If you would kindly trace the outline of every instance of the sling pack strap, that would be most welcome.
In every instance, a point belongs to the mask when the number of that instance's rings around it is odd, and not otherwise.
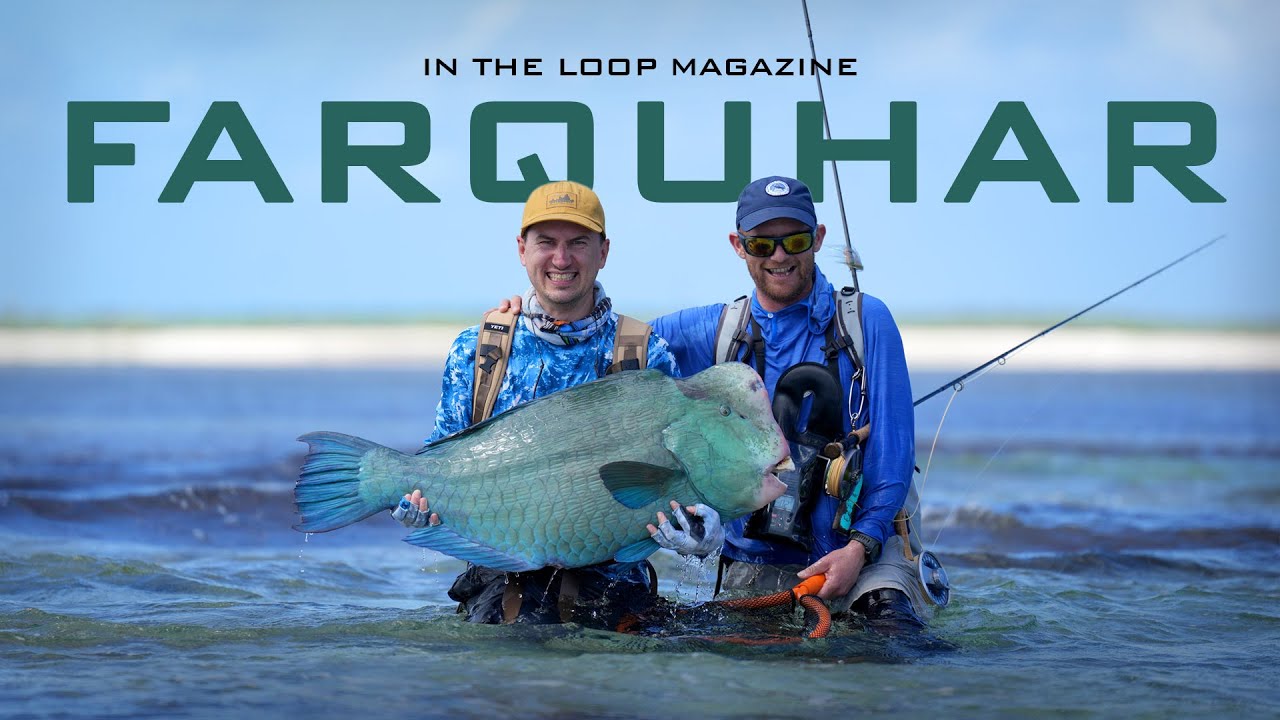
[[[611,374],[622,371],[647,368],[647,348],[652,329],[648,324],[625,315],[619,314],[615,337],[613,356],[613,362],[609,367],[606,374]]]
[[[496,402],[498,391],[504,378],[514,334],[516,318],[514,313],[493,310],[485,315],[480,326],[475,359],[471,424],[476,424],[486,419],[491,415]]]

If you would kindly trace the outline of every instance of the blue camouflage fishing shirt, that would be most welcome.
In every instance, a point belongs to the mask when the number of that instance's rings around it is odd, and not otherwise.
[[[522,321],[516,322],[507,370],[495,402],[493,416],[542,396],[604,377],[612,362],[617,323],[617,314],[611,312],[609,320],[587,341],[568,346],[556,345],[546,341],[527,329]],[[464,330],[454,341],[447,359],[442,382],[442,394],[437,410],[434,430],[427,442],[434,442],[465,429],[471,422],[475,356],[479,325]],[[672,377],[681,377],[675,360],[666,342],[655,333],[651,333],[647,348],[647,367],[659,370]],[[648,583],[648,575],[634,563],[609,563],[582,570],[597,573],[609,582]]]
[[[853,528],[883,542],[892,534],[892,520],[905,501],[914,465],[914,414],[909,377],[899,330],[885,303],[865,293],[861,302],[868,403],[857,422],[860,427],[870,421],[872,429],[864,453],[864,484]],[[779,377],[790,367],[805,361],[826,363],[821,347],[826,343],[826,330],[837,312],[831,284],[815,266],[815,285],[809,297],[777,312],[764,311],[752,294],[751,312],[762,328],[766,346],[766,370],[764,378],[771,399]],[[731,559],[768,564],[798,563],[807,565],[849,542],[831,529],[840,504],[820,490],[809,517],[814,541],[808,555],[791,545],[743,537],[746,517],[727,524],[724,554]],[[655,333],[667,339],[679,365],[688,376],[714,365],[715,336],[724,303],[681,310],[652,321]],[[842,387],[849,389],[842,400],[845,432],[849,432],[849,401],[858,402],[860,389],[852,380],[853,365],[846,352],[838,356]]]
[[[507,370],[496,399],[493,415],[561,390],[604,377],[612,362],[617,323],[616,313],[611,313],[610,320],[593,336],[584,342],[569,346],[556,345],[540,338],[525,327],[522,321],[516,322]],[[435,427],[427,442],[434,442],[469,427],[472,409],[475,355],[479,330],[478,325],[466,329],[455,339],[446,362],[442,384],[442,395],[436,412]],[[681,377],[676,362],[666,342],[655,332],[650,335],[647,350],[647,367],[659,370],[672,377]]]

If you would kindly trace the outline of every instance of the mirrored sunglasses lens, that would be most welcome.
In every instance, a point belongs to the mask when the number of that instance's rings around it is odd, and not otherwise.
[[[745,247],[748,254],[758,257],[768,257],[772,255],[776,246],[776,241],[772,238],[747,238]]]
[[[799,233],[787,237],[782,241],[785,251],[789,254],[797,254],[808,250],[813,245],[813,235],[809,233]]]

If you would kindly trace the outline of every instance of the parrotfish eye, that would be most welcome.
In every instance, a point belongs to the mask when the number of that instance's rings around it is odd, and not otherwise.
[[[731,412],[730,408],[726,405],[721,405],[719,409],[720,415],[724,417],[728,417]]]

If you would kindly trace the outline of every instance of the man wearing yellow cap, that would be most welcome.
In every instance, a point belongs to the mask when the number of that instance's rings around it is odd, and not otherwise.
[[[426,442],[438,441],[486,418],[532,400],[618,371],[642,367],[637,357],[648,358],[642,365],[678,377],[677,366],[665,342],[645,325],[617,315],[597,276],[607,261],[610,243],[605,231],[605,215],[597,194],[583,184],[563,180],[535,188],[525,205],[517,247],[521,263],[526,269],[532,286],[523,297],[524,312],[517,319],[513,313],[489,313],[481,324],[464,330],[453,342],[445,367],[434,431]],[[473,622],[557,622],[563,619],[585,620],[590,613],[581,613],[582,608],[609,610],[593,613],[597,619],[630,611],[651,596],[649,568],[610,563],[571,571],[550,568],[530,573],[505,573],[473,564],[456,580],[449,594]],[[412,528],[439,521],[429,511],[429,499],[414,494],[393,512],[398,520]]]

